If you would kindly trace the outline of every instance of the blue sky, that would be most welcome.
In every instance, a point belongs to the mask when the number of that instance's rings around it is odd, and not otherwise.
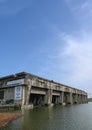
[[[90,97],[92,97],[92,58],[92,1],[90,0],[38,0],[0,0],[0,60],[1,58],[0,66],[0,75],[1,77],[6,75],[24,71],[46,78],[54,80],[71,86],[77,88],[87,91]]]

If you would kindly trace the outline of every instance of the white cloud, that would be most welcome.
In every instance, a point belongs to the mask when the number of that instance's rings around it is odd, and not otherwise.
[[[71,69],[71,71],[72,75],[68,79],[71,83],[74,82],[76,82],[77,84],[77,82],[84,86],[85,80],[87,81],[91,80],[92,68],[92,59],[91,61],[92,57],[92,39],[90,35],[91,34],[85,34],[85,38],[84,36],[80,36],[82,37],[80,38],[79,39],[75,37],[71,38],[71,37],[65,39],[66,46],[63,53],[62,53],[66,61],[68,59],[69,64],[71,64],[69,69]],[[87,82],[86,86],[88,84]]]
[[[56,45],[60,47],[59,48],[57,52],[58,53],[50,53],[48,54],[49,60],[52,64],[51,64],[47,67],[50,68],[45,71],[48,71],[49,69],[49,72],[52,71],[52,79],[54,79],[60,82],[71,86],[74,87],[85,90],[86,91],[91,94],[88,96],[91,96],[92,94],[92,59],[92,32],[82,31],[80,33],[80,31],[73,35],[69,35],[61,32],[61,35],[59,30],[59,36],[58,38],[60,39],[58,44]],[[62,43],[65,44],[62,48]],[[60,41],[61,39],[61,43]]]
[[[91,89],[92,83],[91,84],[92,78],[92,36],[92,32],[79,32],[79,34],[75,35],[68,35],[64,33],[63,34],[65,35],[59,34],[60,41],[61,39],[61,42],[60,42],[56,45],[60,47],[59,48],[57,52],[51,53],[53,52],[48,53],[48,66],[44,66],[45,70],[43,69],[42,68],[43,73],[44,73],[49,76],[48,72],[49,73],[53,75],[49,77],[52,78],[52,79],[60,82],[71,86],[74,87],[85,90],[86,91],[91,94],[88,96],[92,95],[92,87]],[[65,44],[62,48],[62,43]]]
[[[76,1],[70,0],[66,0],[67,4],[69,8],[72,12],[73,16],[75,17],[77,22],[79,22],[80,28],[80,30],[74,31],[74,35],[73,33],[67,34],[67,32],[65,33],[59,30],[58,33],[58,37],[61,41],[61,43],[59,42],[59,44],[63,44],[62,43],[65,44],[62,50],[62,45],[59,45],[61,49],[58,50],[58,52],[54,58],[55,58],[54,60],[58,59],[58,64],[55,64],[58,69],[59,67],[59,73],[60,73],[58,77],[62,77],[61,80],[65,83],[77,88],[85,90],[91,94],[88,96],[92,95],[92,87],[91,89],[92,83],[91,84],[92,78],[92,30],[91,32],[92,26],[92,1],[88,0],[88,1],[85,0],[81,2],[81,1],[74,0]]]
[[[70,35],[60,32],[60,30],[59,29],[59,33],[57,38],[59,39],[59,43],[57,40],[56,46],[57,45],[55,49],[59,49],[55,52],[51,51],[46,53],[46,54],[48,58],[48,66],[44,66],[44,68],[42,68],[43,73],[44,73],[48,75],[48,73],[52,73],[52,77],[50,76],[53,79],[65,84],[70,85],[74,87],[88,91],[88,93],[90,93],[92,84],[91,82],[92,78],[92,43],[92,32],[80,31],[75,34],[77,35]],[[65,45],[63,46],[62,47],[62,42]],[[53,48],[52,49],[53,51]]]
[[[68,5],[69,5],[69,9],[70,9],[74,17],[78,21],[80,26],[80,30],[74,30],[74,34],[70,32],[70,34],[67,34],[67,29],[66,32],[63,32],[59,29],[58,29],[56,25],[54,26],[53,24],[53,32],[55,32],[54,37],[54,38],[56,41],[56,48],[52,48],[49,53],[48,49],[46,54],[48,58],[46,61],[47,61],[48,65],[47,64],[42,67],[41,65],[41,67],[43,74],[43,76],[45,72],[45,76],[52,78],[52,79],[57,81],[77,88],[82,89],[88,92],[90,97],[92,94],[92,53],[92,32],[90,28],[92,27],[92,23],[91,25],[92,19],[91,13],[92,7],[92,2],[89,0],[88,1],[84,0],[84,2],[81,2],[77,0],[66,0]],[[57,51],[51,51],[54,50],[56,49]],[[50,77],[49,75],[50,72]],[[44,50],[43,48],[42,50]],[[56,36],[56,39],[55,38]]]

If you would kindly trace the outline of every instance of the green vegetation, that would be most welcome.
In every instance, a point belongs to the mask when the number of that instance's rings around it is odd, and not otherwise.
[[[88,98],[88,102],[92,102],[92,98]]]

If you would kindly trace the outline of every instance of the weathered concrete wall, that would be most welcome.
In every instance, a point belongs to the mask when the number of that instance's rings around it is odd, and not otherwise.
[[[5,89],[4,92],[4,98],[5,100],[14,99],[14,88],[8,88],[10,89]]]
[[[18,74],[6,77],[0,79],[1,87],[0,91],[2,89],[4,89],[4,98],[5,100],[14,98],[14,88],[21,85],[22,87],[22,98],[19,100],[15,100],[15,103],[19,103],[23,105],[21,106],[28,106],[28,108],[31,104],[32,106],[37,105],[52,105],[52,103],[55,104],[62,104],[62,105],[66,104],[83,103],[87,102],[87,93],[84,91],[74,88],[71,87],[66,85],[55,82],[52,80],[45,79],[37,76],[26,73],[22,72],[24,73],[18,73]]]
[[[31,79],[29,75],[25,81],[26,84],[29,77],[30,81],[30,87],[31,85],[30,94],[29,92],[29,88],[28,90],[29,96],[32,94],[40,94],[45,95],[44,102],[44,104],[51,105],[52,103],[59,104],[70,104],[79,103],[83,103],[87,102],[87,93],[81,90],[79,90],[74,88],[68,87],[70,86],[63,85],[59,83],[57,83],[53,81],[46,80],[36,77],[31,77]],[[27,99],[27,103],[29,104],[28,101]],[[34,89],[35,88],[37,89]]]

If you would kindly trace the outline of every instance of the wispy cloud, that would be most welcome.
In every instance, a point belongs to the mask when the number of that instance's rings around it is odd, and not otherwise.
[[[79,33],[79,37],[78,35],[69,35],[67,34],[61,35],[60,39],[62,39],[61,42],[60,42],[56,45],[60,47],[59,48],[57,52],[50,52],[46,55],[48,55],[48,65],[47,65],[42,68],[41,66],[43,73],[45,73],[48,77],[50,73],[53,76],[51,78],[65,84],[70,85],[77,88],[82,89],[86,91],[92,95],[91,93],[92,91],[92,82],[91,84],[92,78],[92,36],[91,38],[92,34],[91,32],[77,32]],[[62,41],[64,45],[65,44],[62,49]]]
[[[62,53],[63,58],[64,56],[65,61],[67,61],[67,59],[70,64],[70,68],[67,69],[71,69],[71,73],[68,79],[70,83],[75,82],[77,84],[79,84],[83,86],[84,86],[86,80],[87,84],[85,85],[90,84],[87,82],[91,81],[92,77],[91,78],[92,70],[92,59],[91,61],[92,57],[92,39],[90,34],[85,34],[85,35],[80,37],[80,38],[73,37],[69,37],[64,39],[66,44],[66,46],[63,52]],[[68,66],[68,65],[69,64],[65,65]]]
[[[78,2],[75,0],[75,2],[72,0],[67,0],[70,10],[71,9],[74,16],[79,23],[80,21],[80,30],[76,32],[76,30],[74,34],[72,34],[62,33],[62,30],[60,34],[60,30],[59,32],[59,37],[65,45],[62,51],[59,50],[58,57],[59,55],[59,61],[61,57],[61,61],[63,61],[59,64],[57,65],[60,66],[61,64],[61,71],[62,73],[64,68],[64,71],[66,67],[67,73],[62,75],[63,79],[63,81],[68,83],[74,86],[77,86],[82,89],[82,88],[86,90],[90,93],[92,90],[91,88],[92,84],[91,82],[92,78],[92,30],[91,32],[92,24],[91,26],[92,18],[92,1],[88,0],[89,1]],[[83,26],[83,25],[87,25],[88,26]],[[67,79],[64,79],[65,78]]]
[[[62,32],[62,31],[55,27],[56,37],[57,38],[56,47],[55,49],[58,48],[58,51],[54,52],[49,52],[48,57],[50,62],[48,67],[46,69],[44,66],[46,73],[48,70],[51,74],[50,70],[53,70],[52,74],[52,78],[69,85],[76,87],[80,89],[86,90],[90,95],[88,96],[92,95],[92,82],[91,84],[92,78],[92,32],[91,30],[92,26],[90,22],[89,23],[90,19],[92,23],[92,12],[91,14],[92,8],[92,2],[89,0],[88,1],[84,0],[84,2],[79,2],[76,0],[75,1],[74,3],[74,0],[66,0],[73,15],[80,24],[80,30],[74,30],[74,34],[72,33],[71,35],[71,32],[67,34],[67,30],[66,32]],[[87,25],[88,23],[88,26],[84,26],[82,25]]]

